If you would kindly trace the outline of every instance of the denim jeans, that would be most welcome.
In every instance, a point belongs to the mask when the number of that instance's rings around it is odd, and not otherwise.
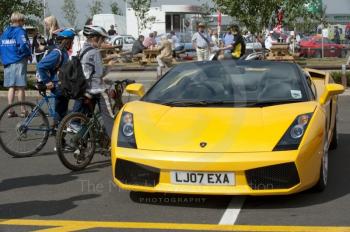
[[[102,93],[98,94],[95,94],[91,100],[92,102],[92,109],[88,109],[90,108],[88,106],[84,104],[84,99],[75,100],[75,102],[73,108],[73,112],[79,112],[85,114],[94,113],[90,111],[94,109],[96,104],[98,105],[101,115],[103,122],[107,135],[111,138],[114,122],[114,117],[109,100],[109,99],[106,93]]]

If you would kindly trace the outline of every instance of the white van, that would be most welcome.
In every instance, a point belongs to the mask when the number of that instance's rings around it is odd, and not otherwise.
[[[123,16],[112,14],[97,14],[93,16],[93,25],[101,26],[102,27],[108,32],[108,29],[109,31],[111,25],[115,25],[115,29],[119,35],[124,34],[126,34],[126,20],[125,16]]]

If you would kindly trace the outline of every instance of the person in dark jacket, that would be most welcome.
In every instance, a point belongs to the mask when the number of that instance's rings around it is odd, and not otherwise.
[[[58,44],[55,48],[50,51],[37,65],[38,81],[46,85],[47,89],[52,90],[50,91],[56,95],[55,106],[56,116],[54,120],[54,127],[63,119],[63,117],[67,114],[69,99],[63,96],[61,91],[58,85],[59,80],[57,74],[59,68],[69,60],[68,49],[69,51],[72,47],[75,34],[71,29],[64,29],[57,33],[56,37]]]
[[[246,46],[244,39],[240,32],[238,25],[234,25],[231,27],[232,33],[234,36],[234,42],[231,44],[223,48],[220,49],[222,50],[231,49],[231,54],[233,59],[238,59],[244,55],[245,54]]]
[[[18,12],[14,12],[11,16],[11,26],[7,27],[1,36],[0,43],[0,47],[1,59],[4,66],[4,87],[9,88],[8,95],[8,104],[12,104],[14,100],[16,90],[18,93],[19,101],[25,101],[25,89],[27,85],[27,66],[28,60],[31,60],[31,54],[30,43],[28,39],[27,33],[23,27],[25,20],[25,16]],[[16,112],[9,112],[7,117],[13,117],[17,116]],[[22,108],[21,117],[26,115],[25,109]]]
[[[38,32],[37,31],[34,37],[33,36],[32,49],[32,54],[34,54],[36,59],[36,61],[38,64],[43,57],[45,53],[45,49],[46,43],[45,38]]]
[[[113,36],[117,35],[117,31],[113,28],[115,28],[114,25],[111,25],[110,28],[110,30],[108,30],[108,34],[109,36]]]
[[[146,48],[143,45],[144,37],[145,36],[141,35],[139,37],[134,43],[132,47],[132,54],[135,55],[142,53],[144,52],[142,51]]]
[[[340,44],[340,34],[338,26],[335,26],[334,35],[334,41],[336,44]]]

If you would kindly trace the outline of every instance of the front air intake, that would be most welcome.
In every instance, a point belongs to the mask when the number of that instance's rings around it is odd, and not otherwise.
[[[245,172],[246,174],[247,181],[250,187],[254,190],[259,190],[282,189],[288,189],[298,184],[300,181],[297,169],[294,163],[286,163],[270,166],[264,167],[248,170]]]
[[[156,168],[139,164],[132,162],[120,159],[117,159],[116,163],[115,172],[115,176],[118,180],[124,184],[131,185],[143,186],[152,187],[156,186],[159,182],[160,170]]]

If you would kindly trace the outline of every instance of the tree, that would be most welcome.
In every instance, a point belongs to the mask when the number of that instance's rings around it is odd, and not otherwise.
[[[123,13],[122,13],[120,8],[119,7],[118,3],[115,1],[110,4],[111,10],[112,13],[118,15],[123,15]]]
[[[0,0],[0,30],[4,28],[5,26],[9,25],[10,21],[11,14],[16,11],[18,11],[26,15],[26,24],[29,25],[36,25],[36,23],[37,19],[43,15],[43,5],[41,0]]]
[[[102,13],[103,7],[103,2],[100,0],[94,0],[92,4],[90,5],[89,6],[90,16],[93,17],[94,15]]]
[[[78,12],[76,8],[75,0],[64,0],[64,5],[62,6],[62,10],[64,14],[64,17],[70,25],[71,27],[75,27],[76,23],[76,20]]]
[[[283,23],[292,24],[300,20],[307,20],[316,18],[317,13],[309,12],[307,6],[313,5],[317,7],[321,4],[319,0],[264,0],[263,2],[259,0],[213,0],[219,10],[224,13],[236,18],[236,19],[242,23],[252,32],[258,32],[270,26],[276,26],[271,24],[272,20],[275,16],[275,10],[280,7],[283,8],[285,13]]]
[[[150,25],[154,23],[155,19],[155,17],[152,17],[148,16],[148,12],[150,9],[151,4],[151,0],[129,0],[128,3],[132,9],[133,9],[137,20],[138,34],[141,34],[141,31],[145,29]]]
[[[268,26],[269,22],[274,11],[278,5],[276,4],[277,0],[264,0],[263,3],[259,0],[214,0],[214,2],[222,13],[227,14],[235,18],[242,23],[252,32],[257,32]]]
[[[284,23],[290,27],[295,28],[302,25],[309,25],[321,23],[324,23],[325,19],[325,15],[322,13],[324,8],[322,7],[322,3],[318,0],[309,0],[299,1],[299,4],[294,4],[295,0],[284,0],[285,10],[285,18]]]
[[[204,23],[207,25],[210,23],[210,16],[211,14],[215,14],[216,13],[216,9],[208,4],[209,3],[203,3],[201,6],[202,10]]]

